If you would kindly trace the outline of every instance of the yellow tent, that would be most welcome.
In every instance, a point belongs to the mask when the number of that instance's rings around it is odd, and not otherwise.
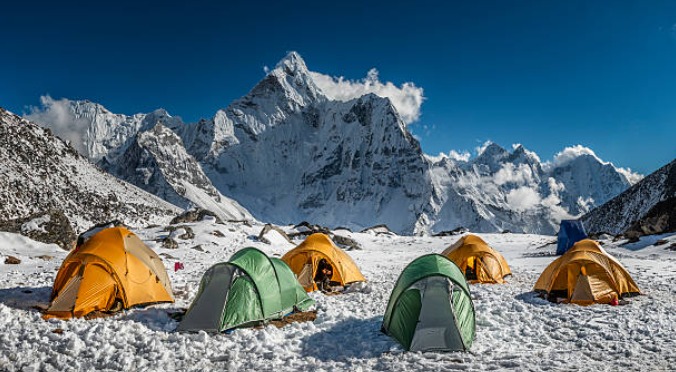
[[[465,275],[468,282],[473,283],[503,283],[506,276],[511,275],[511,271],[506,261],[502,255],[491,247],[483,240],[478,236],[470,234],[461,238],[455,243],[443,251],[441,254],[447,257],[457,265]]]
[[[80,317],[95,311],[108,311],[143,304],[174,301],[172,291],[167,273],[161,259],[134,234],[123,227],[106,228],[97,233],[67,256],[57,273],[51,297],[51,303],[45,314],[45,318],[55,317],[60,318]]]
[[[636,294],[641,292],[624,267],[613,257],[606,252],[596,241],[586,239],[578,242],[566,253],[552,262],[543,272],[535,285],[534,290],[545,293],[552,298],[565,298],[567,302],[585,305],[596,303],[608,303],[625,295]]]
[[[362,282],[366,280],[351,257],[341,249],[335,245],[331,239],[326,235],[321,233],[316,233],[311,235],[307,238],[299,245],[285,254],[282,259],[291,269],[297,276],[299,282],[308,293],[318,289],[314,281],[320,259],[325,259],[334,269],[331,281],[337,282],[344,286],[344,285],[356,282]]]

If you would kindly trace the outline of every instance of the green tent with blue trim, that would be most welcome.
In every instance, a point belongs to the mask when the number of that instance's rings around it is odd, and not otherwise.
[[[415,351],[464,351],[470,348],[475,335],[475,315],[468,285],[463,274],[454,262],[446,257],[438,254],[429,254],[417,258],[406,267],[400,275],[390,297],[382,325],[382,330],[400,342],[406,350]]]
[[[178,327],[177,331],[198,331],[219,332],[238,327],[250,326],[281,318],[295,311],[306,311],[314,302],[300,285],[291,269],[280,259],[269,257],[258,249],[252,248],[244,248],[234,254],[228,262],[216,264],[207,270],[203,277],[196,297]]]

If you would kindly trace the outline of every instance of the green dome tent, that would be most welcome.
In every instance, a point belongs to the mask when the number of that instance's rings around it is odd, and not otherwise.
[[[384,317],[382,330],[400,342],[407,350],[414,351],[440,350],[445,351],[462,351],[470,349],[475,333],[475,315],[468,285],[461,270],[447,257],[437,254],[428,254],[415,259],[402,271],[392,292]]]
[[[279,259],[269,257],[256,248],[244,248],[234,254],[228,262],[216,264],[207,270],[202,279],[198,293],[177,329],[179,331],[202,331],[219,332],[237,327],[253,325],[275,319],[279,319],[296,310],[304,311],[314,303],[297,281],[296,277],[286,264]]]

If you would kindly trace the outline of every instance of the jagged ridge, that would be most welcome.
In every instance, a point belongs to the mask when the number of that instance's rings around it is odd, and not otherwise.
[[[32,214],[52,210],[60,211],[68,217],[74,228],[81,230],[88,227],[92,224],[114,219],[118,219],[132,225],[143,225],[166,222],[181,210],[177,207],[120,180],[96,168],[63,141],[52,135],[48,129],[44,129],[0,108],[0,157],[2,161],[0,168],[0,212],[5,220],[27,217]]]
[[[505,229],[517,232],[555,233],[560,219],[579,215],[615,196],[631,185],[630,180],[612,164],[601,161],[591,151],[568,158],[560,164],[541,163],[537,155],[518,145],[511,153],[496,144],[487,145],[478,157],[469,161],[460,161],[445,157],[434,159],[423,154],[418,142],[410,133],[389,99],[370,94],[345,102],[328,99],[315,83],[302,58],[292,51],[246,95],[215,114],[213,118],[187,125],[163,111],[155,112],[152,120],[140,115],[134,115],[133,124],[119,124],[121,133],[109,135],[118,138],[117,142],[89,135],[84,140],[88,149],[103,145],[108,160],[126,152],[134,142],[134,134],[128,136],[128,128],[138,128],[136,134],[146,132],[158,121],[170,123],[166,126],[180,136],[188,153],[198,162],[216,190],[238,201],[259,219],[277,223],[289,223],[306,220],[330,226],[346,226],[359,229],[383,222],[399,233],[437,232],[463,226],[476,231],[500,231]],[[134,182],[157,194],[169,198],[176,194],[178,184],[200,184],[205,193],[209,185],[193,176],[201,172],[194,164],[190,174],[168,176],[168,170],[156,164],[171,164],[172,160],[166,159],[153,165],[149,158],[144,161],[144,172],[174,179],[172,189],[154,190],[150,182]],[[93,133],[115,132],[114,128],[89,130]],[[151,151],[147,155],[155,158],[160,155]],[[106,122],[96,119],[88,124]]]

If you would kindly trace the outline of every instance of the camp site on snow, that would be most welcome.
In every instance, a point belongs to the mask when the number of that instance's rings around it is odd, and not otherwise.
[[[113,336],[87,336],[92,343],[101,345],[103,356],[106,337],[134,337],[143,342],[155,339],[173,348],[198,336],[221,344],[212,352],[230,356],[226,361],[193,359],[190,364],[206,370],[237,361],[240,367],[262,368],[268,360],[256,350],[247,358],[228,353],[262,342],[288,363],[299,355],[340,368],[393,357],[401,364],[432,363],[416,353],[439,353],[441,360],[450,365],[465,364],[479,368],[494,357],[478,356],[489,347],[497,347],[505,353],[514,353],[511,343],[542,339],[563,349],[572,336],[561,337],[559,319],[566,319],[574,328],[600,317],[656,316],[670,300],[654,301],[649,294],[664,290],[653,285],[644,273],[651,272],[644,257],[607,239],[600,242],[584,238],[557,257],[557,242],[539,235],[461,233],[456,235],[417,238],[372,232],[355,233],[342,229],[332,233],[358,241],[363,249],[342,250],[325,232],[300,235],[289,242],[282,240],[266,243],[250,239],[262,225],[239,224],[226,231],[227,225],[207,217],[202,221],[184,223],[166,231],[163,227],[137,230],[106,223],[81,235],[77,245],[69,252],[38,245],[30,249],[55,258],[41,262],[20,250],[15,253],[28,263],[25,273],[40,279],[46,290],[4,292],[22,300],[8,302],[0,290],[0,302],[22,309],[9,311],[38,316],[27,324],[20,318],[10,327],[56,328],[84,336],[90,327],[122,327],[123,333]],[[196,237],[178,240],[180,248],[166,248],[162,242],[168,234],[184,234],[189,229]],[[331,268],[330,289],[322,291],[317,282],[322,266]],[[546,329],[537,336],[518,336],[518,330]],[[50,264],[54,274],[30,270]],[[551,354],[555,364],[564,369],[564,361]],[[622,324],[613,343],[622,342]],[[459,361],[443,355],[467,355]],[[189,365],[170,358],[183,370]],[[280,226],[293,236],[295,228]],[[655,272],[653,278],[667,278]],[[536,361],[537,355],[525,359]],[[656,309],[646,313],[645,307]]]

